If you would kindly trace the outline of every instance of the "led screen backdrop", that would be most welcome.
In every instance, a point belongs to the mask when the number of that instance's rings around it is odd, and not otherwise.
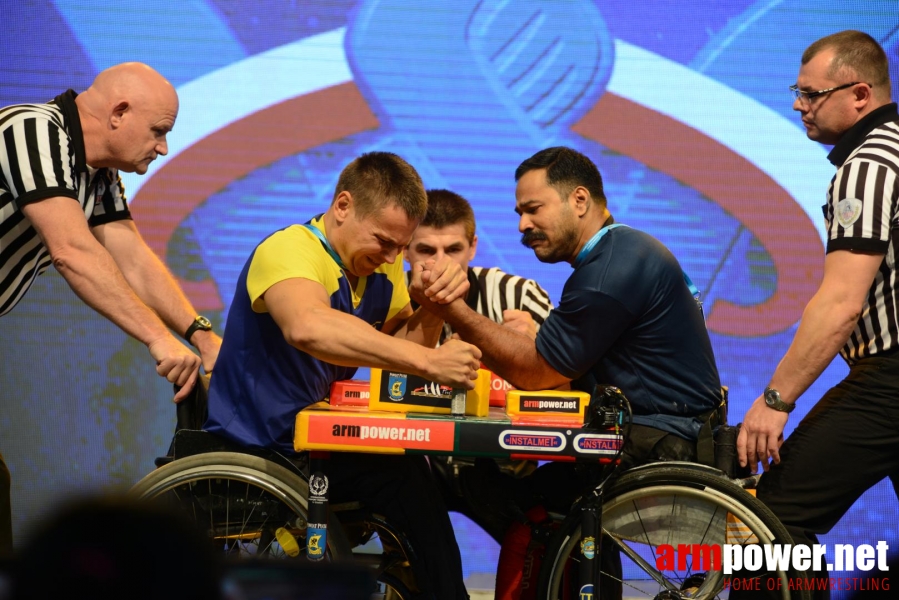
[[[846,27],[865,30],[881,41],[895,66],[899,66],[899,2],[816,0],[637,2],[619,0],[538,2],[489,0],[273,1],[227,0],[8,1],[4,5],[4,35],[0,37],[0,104],[45,101],[69,87],[81,91],[105,67],[128,60],[147,61],[177,86],[182,105],[167,155],[156,161],[145,177],[125,177],[133,214],[149,243],[173,270],[199,310],[222,326],[240,269],[256,242],[274,230],[325,210],[341,167],[362,151],[387,150],[402,154],[419,170],[427,186],[451,188],[472,200],[478,219],[479,253],[475,262],[536,278],[557,301],[570,267],[540,264],[518,241],[513,172],[521,160],[547,145],[570,145],[593,157],[604,177],[610,208],[618,221],[646,230],[668,244],[701,291],[722,379],[730,388],[732,421],[737,421],[767,382],[821,276],[823,255],[821,207],[832,170],[824,148],[806,140],[786,88],[795,81],[802,49],[819,37]],[[0,322],[1,446],[12,471],[16,529],[21,532],[56,501],[79,490],[129,485],[145,474],[168,445],[174,414],[167,385],[157,379],[147,351],[80,303],[57,274],[42,276],[21,304]],[[899,542],[892,490],[885,482],[862,498],[825,542]],[[496,549],[460,519],[459,528],[468,573],[489,571]],[[836,362],[809,392],[790,422],[793,426],[823,391],[846,372]]]

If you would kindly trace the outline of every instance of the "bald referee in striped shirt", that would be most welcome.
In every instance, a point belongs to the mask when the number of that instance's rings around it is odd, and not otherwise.
[[[132,221],[118,171],[144,174],[155,157],[168,153],[166,137],[176,123],[178,98],[173,86],[148,65],[127,62],[102,71],[81,95],[69,90],[48,103],[14,105],[0,109],[0,316],[10,312],[22,299],[36,277],[53,264],[75,293],[86,303],[147,347],[159,374],[182,388],[175,400],[185,397],[193,386],[201,363],[208,372],[214,365],[221,341],[211,330],[208,320],[199,317],[164,265],[147,246]],[[0,553],[11,549],[8,470],[0,455]],[[177,339],[170,329],[186,337],[200,351],[200,358]]]
[[[899,478],[899,338],[896,258],[899,247],[899,116],[896,104],[891,102],[887,57],[878,42],[863,32],[844,31],[817,40],[804,52],[794,91],[793,109],[798,111],[809,138],[834,147],[828,157],[838,170],[829,185],[824,212],[827,234],[824,278],[805,310],[792,344],[776,369],[765,392],[757,398],[745,416],[738,444],[739,461],[756,469],[760,461],[766,473],[761,479],[757,494],[787,526],[797,544],[814,544],[819,534],[827,533],[866,490],[889,476],[895,487]],[[796,402],[839,352],[850,368],[848,376],[823,396],[783,444],[783,429]]]

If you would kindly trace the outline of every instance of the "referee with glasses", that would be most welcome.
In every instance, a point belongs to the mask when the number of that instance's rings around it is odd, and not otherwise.
[[[899,250],[899,116],[896,104],[891,102],[887,57],[879,44],[866,33],[845,30],[816,41],[804,52],[794,92],[793,109],[799,112],[809,138],[834,147],[827,157],[838,170],[829,185],[824,212],[827,233],[824,278],[804,312],[795,336],[762,395],[757,398],[745,416],[738,443],[739,462],[756,470],[760,461],[765,471],[757,493],[787,527],[797,544],[817,544],[817,535],[827,533],[865,491],[888,476],[899,492],[899,299],[896,261]],[[838,353],[850,365],[849,375],[822,397],[784,443],[783,430],[795,403]],[[825,590],[816,597],[829,597]]]
[[[36,277],[53,264],[75,293],[87,304],[147,347],[159,375],[183,387],[175,398],[177,402],[192,389],[201,363],[208,373],[216,361],[221,341],[206,318],[198,316],[170,273],[143,240],[131,218],[118,171],[146,174],[149,165],[158,155],[167,153],[166,136],[174,125],[178,110],[178,96],[169,82],[147,65],[127,62],[102,71],[87,90],[78,95],[71,89],[45,104],[22,104],[0,108],[0,316],[8,313],[20,302]],[[11,552],[12,544],[8,468],[0,455],[0,555]],[[199,349],[200,358],[177,339],[170,328]]]

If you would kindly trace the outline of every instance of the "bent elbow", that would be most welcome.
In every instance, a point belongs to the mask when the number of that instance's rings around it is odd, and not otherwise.
[[[304,319],[293,323],[282,331],[285,341],[292,346],[302,351],[309,353],[315,349],[320,342],[323,333],[323,328],[312,319]]]
[[[79,261],[76,257],[76,252],[70,248],[51,249],[50,253],[51,261],[54,267],[64,278],[68,278],[68,274],[76,272],[76,265]]]
[[[294,326],[287,330],[282,331],[285,341],[290,345],[301,350],[306,351],[310,338],[307,331],[303,328]]]

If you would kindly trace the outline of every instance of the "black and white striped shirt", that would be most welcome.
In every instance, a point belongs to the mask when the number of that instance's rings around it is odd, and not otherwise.
[[[38,275],[45,271],[51,263],[51,257],[35,230],[20,210],[23,205],[53,197],[67,197],[79,202],[90,226],[131,218],[118,172],[112,168],[92,169],[86,163],[83,134],[73,91],[69,90],[49,103],[13,105],[0,109],[0,316],[9,312],[22,298]]]
[[[505,273],[498,268],[468,267],[469,292],[466,297],[466,302],[473,310],[497,323],[503,323],[503,311],[509,309],[529,312],[535,321],[538,331],[553,307],[548,294],[536,281]],[[449,324],[445,322],[441,342],[450,337],[453,332]],[[406,272],[406,283],[409,284],[411,273]]]
[[[858,323],[840,353],[850,365],[859,359],[899,348],[899,289],[896,260],[899,255],[899,115],[894,103],[873,112],[848,131],[827,157],[838,169],[827,191],[827,204],[823,207],[827,232],[827,252],[846,250],[881,253],[885,255],[867,297]]]

